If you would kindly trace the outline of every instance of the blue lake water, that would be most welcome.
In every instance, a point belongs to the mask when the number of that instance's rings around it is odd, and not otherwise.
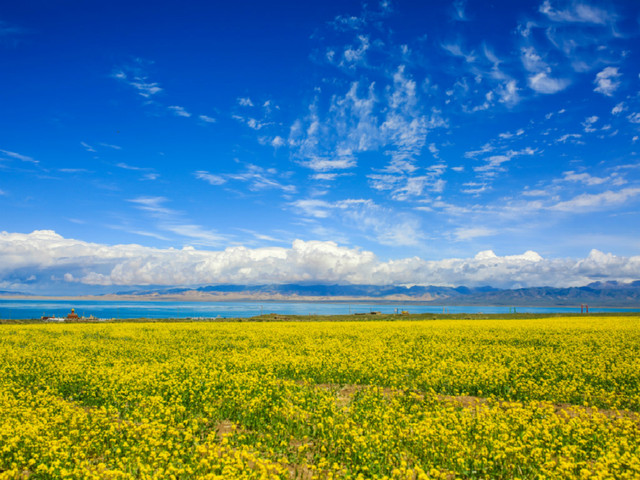
[[[443,313],[443,307],[449,313],[510,313],[514,307],[490,306],[451,306],[447,307],[430,305],[361,303],[291,302],[152,302],[73,300],[0,300],[0,319],[26,319],[39,318],[44,315],[53,316],[66,316],[74,307],[78,315],[103,318],[213,318],[253,317],[261,314],[274,313],[289,315],[305,315],[309,314],[332,315],[378,311],[385,313],[392,313],[406,310],[412,313]],[[580,313],[580,307],[515,307],[518,313]],[[591,313],[640,311],[640,309],[610,308],[590,308]]]

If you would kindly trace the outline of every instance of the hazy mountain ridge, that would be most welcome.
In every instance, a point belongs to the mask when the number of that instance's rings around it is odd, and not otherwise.
[[[444,305],[488,305],[575,306],[583,303],[597,306],[636,307],[640,304],[640,281],[625,283],[610,281],[606,282],[595,282],[585,286],[560,288],[554,287],[531,287],[515,289],[500,289],[488,286],[476,287],[413,286],[339,285],[312,285],[294,284],[272,285],[214,285],[195,288],[174,288],[121,292],[121,295],[156,298],[160,299],[165,296],[182,297],[186,300],[194,298],[216,300],[292,300],[327,301],[356,300],[416,302]]]

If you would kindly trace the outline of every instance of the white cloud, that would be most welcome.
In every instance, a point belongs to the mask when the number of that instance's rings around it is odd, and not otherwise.
[[[90,145],[84,142],[80,142],[80,144],[84,147],[87,152],[96,153],[97,151]]]
[[[599,119],[599,117],[594,115],[594,116],[587,117],[585,120],[582,124],[586,133],[590,133],[596,131],[597,129],[593,126]]]
[[[147,171],[152,169],[148,168],[140,167],[128,164],[124,162],[120,162],[115,165],[118,167],[126,170],[137,171]]]
[[[359,17],[342,15],[338,15],[330,24],[337,30],[341,31],[356,30],[360,30],[366,23],[366,19]]]
[[[214,246],[218,246],[230,243],[230,236],[221,234],[184,220],[182,213],[164,206],[168,199],[161,196],[150,197],[146,196],[142,196],[127,200],[132,203],[139,209],[150,214],[157,222],[156,226],[158,229],[188,238],[190,242],[197,245]],[[147,233],[146,235],[156,236],[156,233]],[[140,234],[139,230],[133,233]]]
[[[640,195],[640,188],[627,188],[617,191],[607,191],[595,194],[582,194],[568,200],[559,202],[549,207],[550,210],[556,210],[576,213],[581,212],[597,210],[613,206],[620,205]]]
[[[564,181],[581,183],[588,186],[600,185],[606,183],[612,183],[615,185],[621,185],[627,182],[616,173],[606,177],[599,177],[593,176],[587,173],[577,173],[574,171],[564,172],[562,180]]]
[[[621,83],[619,79],[622,75],[618,72],[618,68],[609,66],[603,69],[601,72],[597,73],[594,82],[596,85],[595,91],[611,97],[616,90],[617,90]]]
[[[271,189],[279,189],[286,193],[295,193],[297,189],[295,185],[283,184],[278,181],[276,177],[278,172],[274,169],[265,169],[257,165],[247,164],[246,170],[234,173],[218,174],[212,174],[203,170],[194,172],[194,176],[212,185],[221,185],[231,180],[239,181],[248,183],[249,190],[256,191]]]
[[[281,183],[275,178],[278,172],[274,169],[265,169],[256,165],[248,164],[246,171],[242,172],[224,175],[226,178],[249,183],[249,189],[255,191],[269,189],[280,189],[287,193],[294,193],[297,189],[295,185]]]
[[[122,147],[117,145],[104,143],[101,142],[100,145],[104,147],[116,150],[121,150],[122,148]]]
[[[403,201],[422,196],[426,192],[433,192],[438,193],[442,192],[446,183],[441,177],[446,167],[438,164],[437,168],[427,169],[427,175],[402,175],[376,174],[368,175],[372,188],[379,191],[390,190],[392,199],[399,201]]]
[[[287,144],[286,143],[285,141],[282,137],[278,136],[276,136],[272,139],[271,144],[274,148],[278,148],[283,146]]]
[[[191,224],[169,223],[163,225],[163,229],[181,236],[189,238],[196,243],[200,245],[205,245],[218,246],[228,242],[228,236],[216,233],[216,232],[208,230],[199,225]]]
[[[265,126],[265,124],[253,118],[248,118],[246,122],[249,127],[255,130],[259,130]]]
[[[626,110],[627,110],[627,107],[624,102],[619,102],[621,103],[616,104],[611,111],[612,114],[617,115],[621,113]]]
[[[588,23],[600,25],[605,25],[611,22],[615,18],[610,12],[583,2],[573,0],[565,10],[558,10],[553,7],[550,0],[545,0],[539,8],[539,11],[545,15],[551,20],[557,22],[582,23]]]
[[[32,158],[32,157],[21,154],[14,152],[0,149],[0,155],[4,155],[12,159],[16,159],[24,162],[37,164],[40,162],[39,161]]]
[[[628,121],[635,124],[639,124],[640,122],[640,112],[634,112],[636,113],[632,113],[627,116]]]
[[[467,194],[476,195],[486,191],[490,188],[486,183],[482,182],[466,182],[462,185],[466,188],[459,190],[462,192]]]
[[[480,149],[466,152],[464,155],[465,158],[473,158],[479,155],[486,153],[488,153],[494,150],[494,148],[491,144],[487,143],[487,144],[483,145]]]
[[[235,115],[235,114],[231,117],[238,121],[245,124],[250,128],[254,130],[260,130],[266,126],[270,125],[270,122],[266,122],[256,119],[252,117],[244,117],[240,115]]]
[[[194,174],[197,178],[203,180],[212,185],[221,185],[227,182],[226,179],[219,175],[212,174],[206,171],[196,171]]]
[[[582,134],[565,134],[560,137],[556,139],[556,143],[565,143],[569,140],[574,141],[574,142],[579,140],[578,139],[582,138]]]
[[[304,214],[304,215],[316,218],[326,218],[330,216],[330,213],[334,206],[329,202],[323,200],[313,199],[301,199],[293,202],[292,205]]]
[[[339,170],[348,169],[356,166],[356,159],[350,155],[343,156],[345,157],[331,159],[319,157],[313,157],[300,162],[304,166],[312,170],[319,172],[325,172],[333,170]]]
[[[0,281],[16,282],[30,278],[66,277],[68,281],[91,285],[177,285],[294,283],[306,282],[356,284],[492,285],[498,287],[551,285],[556,286],[584,285],[595,280],[636,280],[640,275],[640,257],[621,257],[594,250],[584,259],[545,259],[532,250],[519,255],[498,256],[492,251],[484,251],[471,258],[452,258],[430,261],[415,257],[381,261],[372,252],[341,246],[333,242],[295,240],[290,248],[272,247],[251,249],[239,246],[216,251],[191,248],[175,249],[159,249],[134,245],[106,245],[65,238],[52,231],[36,231],[29,234],[1,232],[0,237]]]
[[[532,73],[536,73],[548,70],[548,65],[544,62],[542,58],[535,48],[531,46],[521,48],[521,60],[526,70]]]
[[[538,196],[538,197],[542,196],[546,196],[550,195],[550,192],[546,190],[538,189],[533,189],[529,190],[524,190],[522,193],[523,196]]]
[[[499,101],[506,104],[510,106],[519,103],[520,99],[518,92],[517,84],[515,80],[509,80],[502,85],[497,88],[496,91],[500,98]]]
[[[135,204],[137,208],[151,213],[157,216],[160,215],[172,215],[176,213],[175,211],[168,208],[161,206],[167,201],[166,197],[159,196],[151,197],[141,196],[129,200],[129,202]]]
[[[566,88],[570,82],[566,79],[557,79],[549,77],[546,72],[540,72],[528,78],[530,88],[540,93],[547,94],[554,94]]]
[[[366,53],[369,49],[370,43],[369,37],[365,35],[361,35],[357,37],[360,42],[360,45],[356,47],[350,46],[346,48],[343,54],[343,60],[341,63],[342,66],[353,67],[358,64],[363,63],[365,60]]]
[[[484,177],[494,177],[498,172],[506,170],[502,165],[507,162],[511,161],[513,158],[524,155],[530,156],[535,154],[537,152],[529,146],[525,148],[517,151],[511,150],[499,155],[493,155],[485,159],[485,164],[480,166],[474,167],[473,170],[479,173]]]
[[[466,21],[467,19],[465,11],[465,0],[455,0],[453,3],[455,14],[454,18],[457,20],[462,21]]]
[[[199,118],[202,121],[206,123],[215,123],[216,121],[216,119],[208,116],[206,115],[199,115],[198,119]]]
[[[502,139],[509,139],[515,136],[520,136],[524,134],[525,133],[524,129],[518,129],[515,133],[509,132],[500,133],[499,136]]]
[[[185,107],[177,106],[168,106],[170,107],[166,107],[171,111],[177,116],[186,117],[186,118],[191,117],[191,113],[187,112],[184,108]]]
[[[339,177],[344,176],[348,176],[352,174],[346,173],[317,173],[312,175],[311,174],[311,178],[316,180],[325,181],[332,181]]]
[[[307,114],[292,123],[287,141],[292,159],[300,165],[320,173],[334,173],[338,170],[347,170],[358,166],[360,158],[366,153],[382,153],[390,159],[384,167],[375,167],[375,172],[398,176],[398,183],[418,182],[407,177],[416,177],[417,163],[427,145],[427,135],[431,130],[448,126],[441,111],[421,97],[425,94],[424,89],[419,87],[410,69],[412,64],[395,64],[391,69],[386,61],[384,65],[378,63],[365,66],[376,71],[374,83],[367,74],[357,75],[358,80],[349,82],[341,93],[328,85],[345,85],[342,81],[337,82],[329,75],[321,86],[315,87],[315,95],[309,106]],[[395,53],[399,51],[410,56],[408,49],[398,45],[388,44],[377,38],[360,35],[355,37],[355,42],[342,47],[331,46],[330,64],[350,67],[366,63],[370,51],[374,49],[389,49]],[[504,101],[512,101],[516,86],[505,84]],[[341,30],[354,19],[337,18],[336,28]]]
[[[420,230],[419,221],[412,215],[399,213],[389,208],[379,205],[368,199],[349,199],[332,202],[316,199],[300,199],[291,203],[292,207],[304,215],[312,218],[321,219],[332,217],[337,219],[343,224],[360,231],[371,237],[380,244],[394,246],[417,245],[424,237]]]
[[[471,52],[467,53],[463,51],[462,46],[458,43],[450,43],[448,44],[442,44],[441,47],[452,55],[456,57],[464,58],[467,63],[472,63],[476,61],[475,52]]]
[[[242,98],[238,98],[237,101],[239,105],[249,107],[253,107],[254,105],[251,99],[247,97],[240,97]]]
[[[137,91],[139,95],[145,98],[150,98],[163,90],[156,81],[151,83],[141,67],[142,61],[137,61],[135,65],[129,68],[115,71],[112,75],[112,77],[129,85]]]
[[[454,230],[454,235],[457,241],[462,241],[471,240],[475,238],[481,237],[492,236],[498,233],[494,230],[486,227],[462,227]]]

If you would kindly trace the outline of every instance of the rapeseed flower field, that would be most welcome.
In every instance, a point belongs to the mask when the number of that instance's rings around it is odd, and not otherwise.
[[[526,320],[264,323],[133,323],[0,326],[0,479],[286,479],[321,479],[614,478],[640,478],[640,329],[639,317],[575,317]]]

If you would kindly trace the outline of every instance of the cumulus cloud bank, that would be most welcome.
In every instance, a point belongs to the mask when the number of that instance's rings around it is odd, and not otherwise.
[[[531,250],[520,255],[498,256],[493,251],[484,251],[471,258],[454,258],[430,261],[415,257],[381,262],[372,252],[346,247],[330,242],[295,240],[290,248],[272,247],[250,249],[238,246],[219,251],[197,250],[191,247],[160,249],[136,245],[106,245],[65,238],[53,231],[43,230],[26,234],[1,232],[0,237],[0,288],[13,288],[43,285],[52,282],[109,286],[301,283],[378,284],[466,285],[470,286],[487,285],[506,288],[518,286],[574,286],[587,284],[595,280],[634,280],[640,278],[640,256],[621,257],[594,250],[584,259],[546,259]]]

